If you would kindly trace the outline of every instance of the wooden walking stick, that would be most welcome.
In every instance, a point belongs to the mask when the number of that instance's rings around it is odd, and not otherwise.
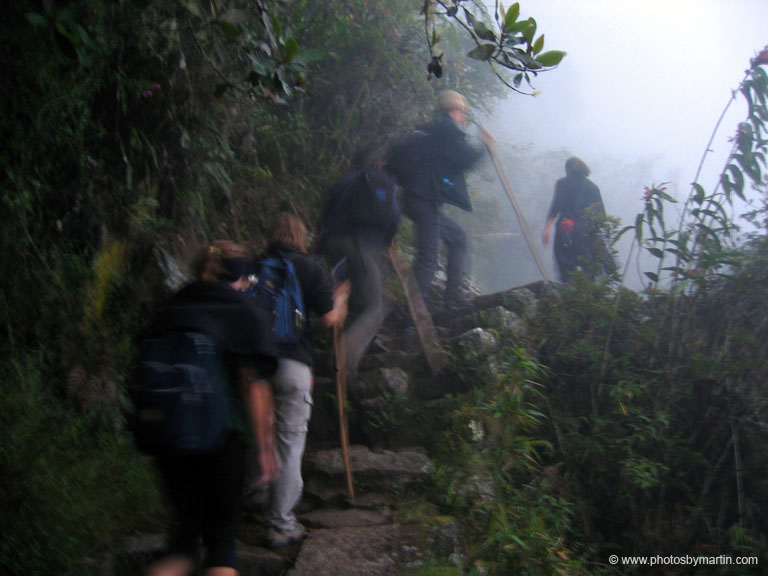
[[[350,501],[354,503],[355,498],[354,487],[349,455],[349,437],[348,422],[345,411],[346,403],[346,357],[344,343],[344,334],[342,326],[334,325],[334,350],[336,362],[337,401],[339,418],[341,446],[346,479],[347,489]]]
[[[552,280],[538,252],[523,212],[516,198],[508,181],[506,173],[495,152],[492,146],[486,144],[489,154],[505,192],[518,218],[525,239],[537,265],[544,279],[548,281]]]
[[[403,286],[410,310],[429,368],[433,375],[437,375],[442,369],[446,361],[446,357],[443,351],[431,317],[424,302],[415,277],[393,243],[388,251],[394,268]]]

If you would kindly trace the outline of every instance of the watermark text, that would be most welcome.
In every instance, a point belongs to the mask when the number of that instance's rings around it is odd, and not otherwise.
[[[694,566],[692,567],[715,565],[756,566],[760,563],[758,557],[736,557],[724,555],[714,556],[694,556],[690,555],[676,556],[625,556],[611,555],[608,560],[611,565],[634,566]]]

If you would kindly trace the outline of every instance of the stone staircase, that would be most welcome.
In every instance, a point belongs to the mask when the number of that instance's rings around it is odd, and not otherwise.
[[[425,564],[458,565],[462,557],[458,522],[435,513],[419,514],[409,509],[408,495],[424,500],[434,466],[428,455],[430,429],[424,420],[437,413],[444,395],[459,386],[450,369],[433,378],[420,351],[417,335],[405,331],[403,313],[390,315],[360,369],[359,375],[349,383],[350,457],[356,495],[353,503],[347,495],[344,467],[339,443],[331,351],[321,352],[314,392],[314,407],[304,465],[305,489],[297,515],[309,532],[304,542],[275,551],[265,548],[264,512],[267,494],[258,491],[247,495],[238,539],[240,572],[245,576],[375,576],[404,575]],[[527,319],[535,315],[538,298],[557,290],[551,283],[538,283],[532,286],[475,298],[469,308],[436,313],[434,317],[442,341],[447,349],[481,355],[498,346],[492,332],[478,327],[478,323],[522,335],[527,329]],[[125,576],[141,573],[148,560],[162,548],[162,537],[148,536],[126,540],[102,567],[101,576]],[[392,416],[394,400],[404,403],[400,423]]]

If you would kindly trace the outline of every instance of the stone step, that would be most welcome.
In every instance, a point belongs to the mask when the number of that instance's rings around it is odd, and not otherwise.
[[[422,566],[435,558],[450,559],[455,563],[459,563],[458,532],[454,521],[436,523],[430,526],[418,525],[388,524],[312,530],[302,545],[293,567],[286,576],[389,576],[403,574]]]
[[[433,469],[433,462],[418,448],[396,451],[373,451],[363,445],[351,445],[350,450],[350,464],[357,492],[387,492],[427,482]],[[305,493],[324,502],[343,501],[346,497],[346,478],[342,453],[340,449],[309,451],[304,458]]]

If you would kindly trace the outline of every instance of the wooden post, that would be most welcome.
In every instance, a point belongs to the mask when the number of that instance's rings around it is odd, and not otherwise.
[[[346,359],[343,328],[337,325],[334,328],[334,350],[336,362],[337,401],[339,418],[341,446],[346,479],[347,489],[350,500],[353,504],[355,499],[354,486],[349,455],[349,439],[348,422],[345,411],[346,405]]]
[[[433,375],[437,375],[445,365],[446,357],[443,351],[431,317],[424,302],[414,275],[405,262],[401,254],[393,244],[390,248],[389,253],[394,268],[403,286],[413,321],[429,367]]]
[[[551,279],[545,265],[538,252],[523,212],[516,198],[508,181],[506,173],[497,156],[494,150],[491,146],[487,146],[490,157],[506,194],[517,216],[524,236],[536,263],[544,279],[548,281]]]

